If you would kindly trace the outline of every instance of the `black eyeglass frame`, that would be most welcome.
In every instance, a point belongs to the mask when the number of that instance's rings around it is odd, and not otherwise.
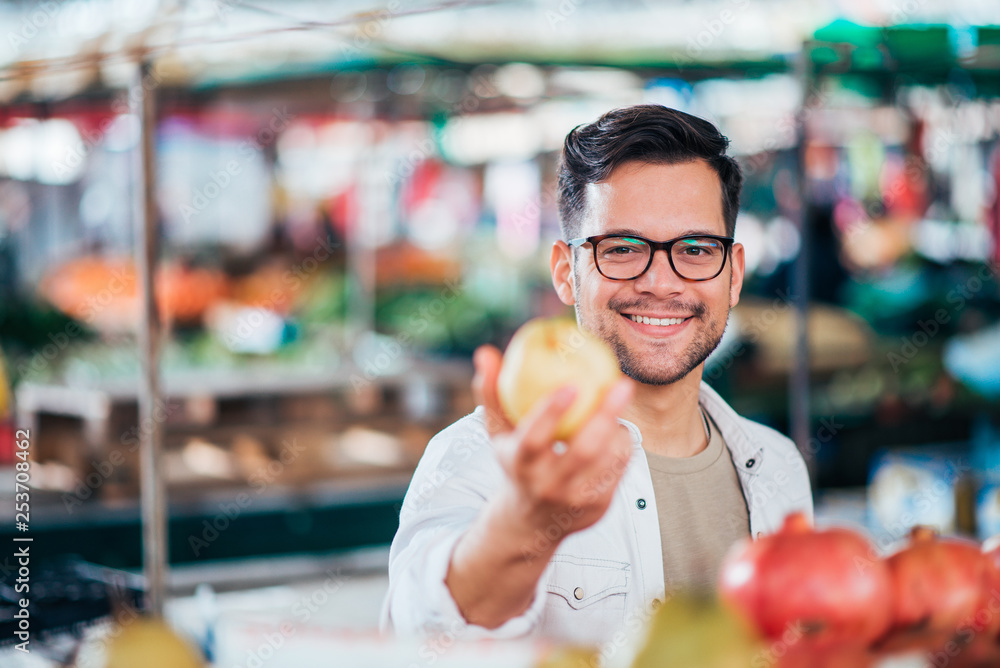
[[[724,236],[705,234],[686,235],[662,242],[653,241],[634,234],[607,234],[573,239],[566,242],[570,247],[580,247],[585,243],[590,243],[592,247],[595,266],[600,274],[608,280],[621,281],[635,280],[645,274],[651,265],[656,252],[660,250],[666,251],[669,263],[675,274],[683,280],[694,282],[708,281],[718,277],[723,271],[726,265],[726,259],[730,254],[735,238]],[[640,240],[647,244],[651,250],[647,263],[643,270],[631,278],[614,278],[606,275],[601,269],[597,256],[597,246],[600,242],[610,238],[628,238]],[[721,242],[724,247],[724,254],[722,263],[717,273],[710,277],[702,278],[689,278],[681,274],[675,267],[671,252],[673,245],[682,240],[695,238],[704,239],[711,239]]]

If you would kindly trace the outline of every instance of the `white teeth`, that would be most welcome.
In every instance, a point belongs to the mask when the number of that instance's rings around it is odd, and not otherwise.
[[[668,326],[681,324],[684,320],[684,318],[652,318],[645,316],[631,315],[630,318],[635,322],[645,324],[650,324],[656,326]]]

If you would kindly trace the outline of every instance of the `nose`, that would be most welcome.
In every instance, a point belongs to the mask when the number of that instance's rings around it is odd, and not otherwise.
[[[654,251],[652,261],[648,270],[634,281],[634,286],[637,291],[654,295],[658,297],[669,297],[683,292],[686,283],[673,269],[670,263],[667,251],[661,249]]]

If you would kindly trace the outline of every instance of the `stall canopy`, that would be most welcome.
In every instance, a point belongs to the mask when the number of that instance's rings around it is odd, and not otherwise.
[[[767,70],[782,67],[819,25],[829,25],[816,39],[854,42],[863,47],[856,57],[879,60],[880,26],[954,19],[959,26],[1000,24],[1000,5],[970,1],[903,3],[905,12],[888,0],[873,3],[722,0],[694,3],[687,2],[544,0],[484,0],[347,2],[206,0],[187,2],[156,0],[79,0],[66,2],[0,2],[0,22],[10,27],[0,54],[0,103],[23,99],[63,99],[105,87],[120,89],[128,83],[130,63],[137,53],[146,53],[166,82],[192,86],[302,76],[370,64],[372,60],[469,63],[492,61],[678,67],[695,76],[707,66],[715,71],[732,65]],[[958,54],[986,41],[996,44],[996,33],[963,33],[934,27],[917,40],[912,32],[890,30],[884,35],[892,58],[907,54],[938,62],[937,55],[951,41],[959,45]],[[833,23],[838,17],[850,20],[849,25]]]

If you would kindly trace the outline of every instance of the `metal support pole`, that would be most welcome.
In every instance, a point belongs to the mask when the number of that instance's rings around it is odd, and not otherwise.
[[[815,477],[815,464],[813,454],[809,448],[811,427],[810,394],[810,359],[808,337],[808,324],[810,257],[810,238],[808,205],[809,197],[806,169],[805,152],[808,138],[806,122],[807,110],[814,84],[807,45],[803,45],[797,64],[797,72],[802,88],[802,102],[798,111],[796,151],[798,195],[798,209],[795,222],[800,238],[800,249],[794,263],[792,292],[795,311],[795,346],[789,391],[790,435],[804,458],[811,475]]]
[[[359,210],[357,219],[350,221],[346,231],[348,294],[348,315],[349,329],[347,345],[349,350],[354,351],[362,338],[375,330],[376,266],[376,237],[386,228],[382,217],[388,214],[386,210],[385,175],[390,167],[385,158],[386,148],[378,136],[373,136],[371,149],[359,163]]]
[[[157,256],[157,214],[155,200],[155,146],[156,120],[155,87],[145,82],[152,82],[150,62],[144,61],[137,66],[130,92],[131,111],[139,119],[141,130],[139,144],[136,151],[135,173],[139,176],[134,193],[135,254],[140,301],[138,336],[138,351],[142,372],[138,395],[140,433],[141,509],[144,571],[146,586],[145,610],[154,616],[163,617],[167,564],[166,493],[161,464],[163,417],[158,364],[161,339],[161,331],[154,289],[154,279]]]

